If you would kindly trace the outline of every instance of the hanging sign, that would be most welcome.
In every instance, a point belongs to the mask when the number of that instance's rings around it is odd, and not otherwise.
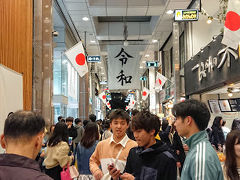
[[[149,67],[158,67],[158,62],[156,61],[151,61],[153,62],[148,61],[147,63],[146,61],[146,66]]]
[[[199,14],[197,9],[185,9],[183,10],[175,10],[174,16],[174,20],[177,21],[197,21],[199,17]]]
[[[101,61],[101,57],[99,56],[87,56],[87,62],[100,62]]]
[[[114,46],[110,45],[112,46],[108,46],[108,82],[109,90],[130,89],[140,89],[140,83],[139,62],[140,58],[139,51],[139,47],[137,46],[127,46],[127,47],[119,45]]]

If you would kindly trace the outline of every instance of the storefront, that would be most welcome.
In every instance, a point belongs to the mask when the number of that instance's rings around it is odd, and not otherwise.
[[[240,61],[238,52],[232,49],[227,47],[221,43],[223,37],[224,36],[220,35],[215,38],[205,47],[199,52],[189,61],[185,64],[184,68],[185,84],[185,92],[186,96],[192,98],[196,98],[208,104],[212,114],[212,119],[217,115],[223,116],[227,120],[227,126],[231,126],[230,125],[233,119],[239,117],[240,108],[240,104],[238,98],[240,98],[240,83],[240,75],[239,71],[240,67]]]
[[[79,117],[79,76],[74,68],[70,62],[65,55],[64,52],[71,47],[77,42],[73,39],[67,26],[63,20],[57,8],[54,3],[53,10],[53,23],[54,29],[57,34],[53,39],[54,44],[53,55],[53,95],[52,99],[54,114],[54,122],[57,123],[57,117],[61,115],[65,118],[71,116],[75,118]]]

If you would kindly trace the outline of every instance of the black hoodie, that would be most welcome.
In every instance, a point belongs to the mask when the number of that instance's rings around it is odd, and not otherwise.
[[[125,169],[124,171],[131,174],[135,177],[135,180],[176,180],[177,176],[176,160],[175,159],[171,153],[170,154],[169,148],[166,144],[160,141],[156,141],[158,142],[145,150],[141,147],[135,147],[130,150],[127,160]]]

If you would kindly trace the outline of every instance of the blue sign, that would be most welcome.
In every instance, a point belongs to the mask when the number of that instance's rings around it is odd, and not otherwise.
[[[153,62],[148,61],[147,63],[146,61],[146,66],[149,67],[158,67],[158,62],[157,61],[153,61]]]
[[[147,80],[147,77],[146,76],[142,76],[141,78],[140,76],[140,80],[145,81]]]
[[[100,56],[87,56],[87,62],[100,62],[101,58]]]

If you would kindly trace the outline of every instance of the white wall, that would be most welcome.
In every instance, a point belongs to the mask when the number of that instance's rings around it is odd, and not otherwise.
[[[23,79],[22,74],[20,74],[0,64],[0,134],[2,134],[5,120],[9,112],[14,112],[18,110],[22,110],[23,108]],[[3,152],[3,148],[2,150],[0,146],[0,153]]]
[[[224,25],[219,23],[217,20],[212,20],[214,21],[210,24],[208,24],[206,23],[207,19],[207,15],[202,15],[200,12],[199,15],[199,20],[194,22],[192,22],[192,41],[193,45],[192,56],[196,55],[200,50],[200,48],[205,47],[208,43],[212,41],[212,37],[215,35],[219,35],[221,33],[221,29],[225,26]],[[206,11],[209,15],[215,17],[213,18],[217,18],[217,12],[219,8],[219,0],[202,0],[202,9]]]

